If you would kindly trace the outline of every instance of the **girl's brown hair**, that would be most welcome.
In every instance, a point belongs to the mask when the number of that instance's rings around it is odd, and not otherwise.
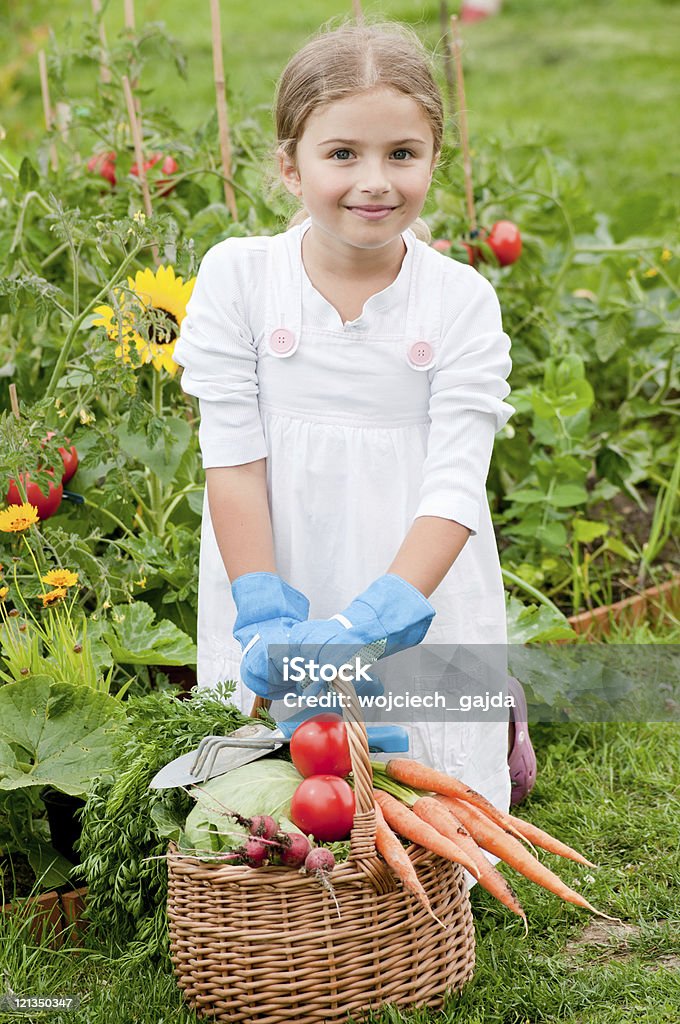
[[[401,24],[380,22],[372,24],[344,24],[335,29],[322,31],[293,56],[281,74],[276,90],[275,121],[278,146],[291,160],[295,160],[297,144],[302,135],[307,119],[320,106],[378,87],[389,88],[408,96],[419,104],[430,125],[433,134],[435,155],[441,150],[444,122],[442,99],[431,69],[429,55],[413,30]],[[418,237],[430,242],[431,236],[428,226],[419,217],[412,227]],[[308,213],[302,208],[289,222],[289,227],[306,218]]]

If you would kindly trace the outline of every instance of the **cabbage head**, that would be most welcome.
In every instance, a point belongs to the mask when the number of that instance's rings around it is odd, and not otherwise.
[[[229,811],[235,811],[248,818],[258,815],[270,815],[278,821],[284,831],[298,830],[289,822],[291,799],[303,778],[291,763],[282,759],[262,758],[193,788],[192,793],[198,802],[188,815],[179,847],[185,852],[229,850],[240,846],[247,831],[229,816]]]

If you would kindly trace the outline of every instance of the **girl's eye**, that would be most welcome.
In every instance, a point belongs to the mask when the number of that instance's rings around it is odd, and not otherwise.
[[[405,158],[413,157],[411,150],[395,150],[392,155],[397,157],[397,162],[401,163],[405,162]],[[346,157],[351,155],[351,150],[334,150],[336,151],[330,155],[333,158],[337,157],[342,163],[346,163]],[[401,157],[396,155],[401,153]]]

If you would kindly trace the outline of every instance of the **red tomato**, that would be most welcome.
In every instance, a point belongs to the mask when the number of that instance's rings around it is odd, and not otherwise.
[[[77,451],[73,444],[67,449],[61,446],[58,450],[61,455],[64,466],[64,470],[61,479],[63,484],[68,483],[75,473],[79,463]],[[49,440],[56,435],[56,431],[48,431],[45,440]],[[64,438],[66,444],[69,444],[69,438]]]
[[[151,153],[150,159],[144,161],[143,167],[146,172],[154,167],[161,161],[160,168],[162,173],[170,175],[177,173],[179,166],[177,162],[172,156],[166,155],[160,152]],[[173,190],[174,186],[171,182],[166,179],[159,179],[157,183],[157,188],[160,195],[165,195]],[[136,162],[131,167],[130,173],[135,176],[138,176],[138,166]]]
[[[512,221],[502,220],[495,223],[486,239],[487,243],[494,253],[501,266],[511,265],[518,259],[522,250],[522,242],[519,230]]]
[[[54,484],[50,481],[48,493],[44,493],[35,481],[31,481],[29,473],[19,474],[19,480],[26,494],[26,500],[37,508],[40,520],[45,520],[55,513],[61,503],[63,492],[62,483]],[[11,478],[9,488],[5,500],[7,504],[22,504],[24,500],[15,481]],[[48,475],[54,476],[52,471],[48,469]]]
[[[444,239],[437,239],[431,242],[431,246],[436,250],[442,252],[448,252],[451,248],[451,241]]]
[[[305,777],[316,775],[330,775],[345,778],[352,770],[351,759],[345,724],[341,716],[333,713],[322,713],[304,722],[295,729],[290,741],[290,751],[293,762],[298,771]]]
[[[116,176],[115,172],[116,156],[116,152],[111,151],[94,154],[86,164],[88,171],[97,174],[109,182],[112,187],[116,185]]]
[[[290,816],[292,821],[307,835],[311,834],[318,842],[329,842],[342,840],[348,837],[352,827],[355,808],[354,793],[346,781],[336,776],[326,775],[315,775],[305,779],[299,784],[292,798]]]

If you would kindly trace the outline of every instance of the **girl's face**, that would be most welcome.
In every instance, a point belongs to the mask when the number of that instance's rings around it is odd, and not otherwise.
[[[433,134],[427,118],[414,99],[388,88],[380,87],[318,108],[308,119],[298,144],[295,162],[280,151],[281,177],[287,189],[302,200],[316,228],[346,246],[363,249],[380,248],[388,244],[415,221],[422,210],[436,161]]]

